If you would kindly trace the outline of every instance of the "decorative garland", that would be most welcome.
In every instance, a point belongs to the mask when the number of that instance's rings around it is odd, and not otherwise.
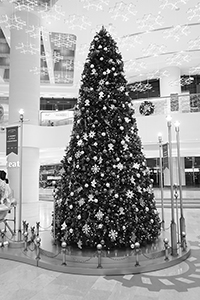
[[[153,103],[149,101],[145,101],[143,102],[142,102],[139,108],[140,114],[145,115],[145,116],[153,114],[154,110],[155,107]]]

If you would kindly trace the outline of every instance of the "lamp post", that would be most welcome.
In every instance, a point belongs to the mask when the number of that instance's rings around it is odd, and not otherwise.
[[[183,231],[185,234],[185,219],[183,215],[183,205],[182,188],[182,184],[181,169],[180,152],[180,139],[179,134],[180,128],[180,124],[177,120],[174,125],[175,125],[176,139],[177,147],[177,151],[178,169],[179,186],[180,200],[180,231],[181,245],[183,241],[183,237],[182,235]]]
[[[176,229],[176,225],[174,215],[174,204],[173,185],[173,172],[172,153],[172,145],[171,128],[172,124],[171,123],[171,116],[168,116],[167,119],[168,134],[169,152],[169,162],[170,180],[171,198],[171,222],[170,226],[171,232],[171,241],[172,255],[175,256],[177,255],[177,246]]]
[[[161,222],[163,230],[165,230],[164,212],[164,208],[163,193],[163,172],[162,155],[162,134],[160,133],[158,134],[159,148],[159,158],[160,174],[160,183],[161,197],[161,201],[162,217],[162,224]]]
[[[20,167],[19,185],[19,210],[18,227],[18,241],[22,241],[22,232],[21,228],[22,218],[22,173],[23,155],[23,130],[24,114],[24,110],[22,109],[21,108],[19,112],[20,132]]]

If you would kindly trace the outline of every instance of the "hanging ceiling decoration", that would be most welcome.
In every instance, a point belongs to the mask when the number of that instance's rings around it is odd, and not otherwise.
[[[163,45],[150,44],[146,49],[142,49],[143,55],[143,56],[147,57],[148,56],[159,56],[161,54],[166,52],[166,47],[167,46]]]
[[[163,24],[164,23],[163,18],[160,14],[156,15],[149,14],[145,14],[142,19],[137,20],[136,23],[138,24],[138,28],[141,29],[148,31],[154,30],[161,27]]]
[[[150,90],[152,89],[152,85],[148,83],[144,84],[146,83],[138,82],[140,83],[135,83],[134,85],[130,85],[129,88],[130,91],[135,92],[147,92],[145,91]]]
[[[193,7],[192,7],[187,11],[188,17],[187,17],[189,21],[192,21],[194,19],[200,21],[200,1],[198,4]]]
[[[21,17],[15,15],[14,13],[11,17],[6,16],[8,15],[3,15],[0,20],[0,24],[4,24],[5,27],[11,29],[15,29],[19,30],[24,28],[26,26],[26,22],[20,18]]]
[[[189,26],[187,25],[181,26],[183,25],[178,25],[176,26],[171,28],[164,31],[163,36],[166,39],[171,38],[178,42],[181,38],[183,36],[188,36],[190,33]]]
[[[114,6],[109,8],[109,13],[111,14],[111,18],[115,20],[118,18],[119,18],[124,21],[128,21],[131,17],[136,15],[137,14],[137,10],[135,8],[136,6],[132,3],[117,2]]]
[[[167,70],[163,70],[157,69],[149,73],[147,73],[147,78],[148,80],[155,79],[160,79],[162,77],[167,77],[169,76],[169,72]]]
[[[83,30],[87,29],[87,27],[91,26],[91,22],[88,19],[88,18],[82,15],[78,15],[74,14],[75,15],[69,15],[67,19],[65,19],[65,23],[68,24],[69,28],[71,29],[78,28],[78,29]]]
[[[59,72],[65,72],[69,78],[74,76],[79,83],[86,56],[89,50],[91,38],[104,26],[115,40],[124,60],[124,68],[128,82],[139,82],[146,79],[158,78],[162,76],[169,76],[157,70],[170,66],[178,66],[185,71],[192,67],[191,72],[199,72],[200,36],[200,0],[153,0],[149,1],[143,0],[138,1],[124,0],[55,0],[1,0],[1,8],[5,7],[0,14],[0,27],[6,37],[8,50],[10,43],[9,29],[24,30],[27,35],[27,40],[17,46],[18,50],[25,54],[32,54],[41,52],[41,67],[49,68],[50,80],[51,85],[55,83],[53,76]],[[40,24],[34,26],[29,22],[28,15],[33,10],[41,17]],[[41,50],[36,49],[35,43],[32,38],[37,39],[39,33],[41,37]],[[9,74],[9,63],[3,66],[4,70],[1,74]],[[27,18],[21,19],[20,10],[27,11]],[[9,80],[9,75],[1,75],[0,80]],[[59,83],[66,80],[63,76],[57,77]],[[73,67],[77,72],[75,77]],[[53,27],[56,32],[52,35]],[[10,13],[8,13],[8,6],[10,6]]]
[[[80,0],[81,3],[83,3],[83,8],[88,10],[92,9],[96,9],[97,11],[99,10],[103,10],[105,5],[108,5],[109,4],[109,0]]]
[[[191,59],[189,54],[183,51],[179,51],[181,52],[176,53],[166,59],[168,60],[166,61],[168,65],[179,66],[180,66],[185,62],[187,62],[188,63]]]
[[[16,49],[20,51],[21,53],[26,54],[28,53],[33,55],[39,52],[41,50],[38,48],[33,44],[29,43],[25,44],[22,42],[17,45],[19,46],[16,46]]]
[[[180,5],[183,4],[188,4],[186,3],[190,0],[159,0],[162,4],[160,6],[161,10],[162,9],[168,8],[174,10],[178,10],[180,9]]]

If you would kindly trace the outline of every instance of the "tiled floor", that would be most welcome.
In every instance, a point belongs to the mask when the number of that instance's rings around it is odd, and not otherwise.
[[[200,300],[200,209],[184,209],[184,216],[186,220],[187,238],[191,246],[191,256],[185,261],[173,267],[167,269],[149,273],[135,275],[115,276],[85,276],[66,274],[50,271],[17,262],[0,259],[0,299],[5,300],[51,300],[113,300],[167,300],[171,299],[178,300]],[[29,222],[31,226],[35,226],[35,221],[40,221],[41,230],[49,230],[51,222],[51,212],[53,208],[53,203],[48,201],[41,201],[37,204],[27,205],[23,205],[23,214],[27,216],[26,220]],[[171,209],[165,209],[165,220],[166,230],[169,230]],[[38,206],[34,210],[39,214],[31,215],[33,205]],[[188,190],[187,195],[190,199],[190,193]],[[191,191],[191,197],[195,194]]]

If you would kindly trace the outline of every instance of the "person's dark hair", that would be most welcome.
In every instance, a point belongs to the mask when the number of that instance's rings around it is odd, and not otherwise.
[[[0,179],[5,181],[6,177],[6,172],[4,170],[0,170]]]
[[[5,180],[6,184],[9,184],[9,181],[7,177]]]

